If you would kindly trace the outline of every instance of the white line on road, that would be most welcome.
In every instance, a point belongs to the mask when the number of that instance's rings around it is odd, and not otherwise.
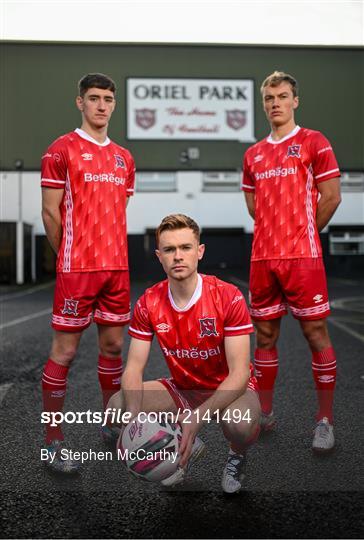
[[[31,315],[25,316],[6,323],[1,324],[0,326],[0,330],[14,326],[28,321],[43,316],[52,312],[52,308],[47,308],[47,309],[34,313]]]
[[[331,307],[348,311],[355,312],[363,313],[364,309],[364,297],[360,297],[356,296],[357,297],[349,297],[331,300],[330,303]],[[354,306],[350,305],[354,302]]]
[[[6,395],[6,394],[13,384],[14,383],[6,383],[8,384],[4,384],[0,385],[0,406],[4,399]]]
[[[44,289],[50,288],[54,285],[54,281],[52,281],[44,284],[38,285],[25,290],[0,296],[0,302],[4,302],[15,299],[32,294]]]
[[[248,289],[249,289],[249,283],[234,276],[229,276],[230,281]]]
[[[330,316],[327,320],[327,321],[337,327],[346,332],[350,335],[357,338],[358,339],[363,342],[364,342],[364,336],[353,330],[346,325],[342,323],[331,317]]]

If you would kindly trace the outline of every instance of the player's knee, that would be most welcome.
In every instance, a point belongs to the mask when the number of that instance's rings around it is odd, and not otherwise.
[[[243,446],[251,439],[257,428],[257,426],[252,422],[248,423],[248,422],[243,421],[238,423],[229,423],[229,425],[224,427],[224,434],[227,439],[232,445],[236,447]]]
[[[102,341],[99,346],[100,352],[101,355],[106,356],[114,357],[115,356],[120,356],[121,354],[123,342],[122,338],[114,338],[112,339],[107,339]]]
[[[256,431],[259,424],[259,417],[254,418],[250,417],[249,421],[243,420],[239,422],[227,422],[223,424],[223,431],[226,438],[233,444],[237,444],[244,443],[250,440]]]
[[[270,349],[274,348],[277,342],[279,335],[279,329],[272,327],[268,325],[263,325],[261,326],[257,326],[257,343],[259,348]]]
[[[327,330],[325,319],[321,319],[316,321],[307,321],[301,324],[303,333],[311,348],[315,350],[318,349],[325,348],[328,346],[329,338]]]
[[[70,344],[65,345],[65,344],[59,345],[61,344],[54,344],[51,351],[51,357],[55,362],[64,366],[69,366],[73,360],[76,354],[77,350],[77,346]]]

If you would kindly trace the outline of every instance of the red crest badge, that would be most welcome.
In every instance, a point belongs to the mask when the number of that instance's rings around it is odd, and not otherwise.
[[[135,120],[137,125],[143,129],[147,130],[148,129],[155,125],[156,119],[156,110],[149,109],[143,108],[145,109],[136,109],[135,112]]]
[[[226,121],[228,126],[233,129],[236,130],[242,129],[246,124],[247,120],[247,111],[244,111],[235,109],[235,110],[226,111]]]
[[[125,170],[125,164],[123,159],[122,156],[118,155],[114,155],[115,159],[115,169],[118,168],[124,168]]]
[[[71,299],[65,299],[64,302],[64,306],[62,312],[62,314],[66,315],[65,314],[77,316],[78,314],[77,308],[78,306],[79,301],[78,301]]]
[[[219,335],[216,329],[216,319],[214,318],[206,318],[202,319],[199,319],[200,325],[200,337],[209,336],[217,336]]]
[[[288,148],[287,153],[287,157],[300,157],[300,153],[301,145],[297,145],[299,144],[295,145],[290,145]]]

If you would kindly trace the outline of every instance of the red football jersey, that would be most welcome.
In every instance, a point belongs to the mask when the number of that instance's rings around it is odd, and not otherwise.
[[[243,295],[234,285],[224,282],[213,276],[199,275],[197,289],[185,309],[179,309],[174,303],[167,280],[161,282],[146,290],[136,304],[132,322],[129,329],[129,334],[136,339],[151,341],[155,333],[174,381],[181,389],[215,389],[228,376],[228,366],[226,360],[224,345],[224,337],[248,334],[253,332],[253,328]]]
[[[318,257],[322,255],[320,240],[316,224],[316,212],[319,193],[317,187],[318,183],[340,176],[338,165],[330,143],[320,132],[307,129],[297,126],[291,133],[279,141],[275,141],[269,136],[248,149],[244,157],[242,190],[255,193],[255,221],[252,260]]]
[[[103,144],[97,142],[81,129],[76,130],[60,137],[49,148],[42,158],[41,187],[65,189],[61,207],[62,221],[62,239],[57,259],[57,272],[77,272],[103,270],[124,270],[128,268],[126,221],[126,198],[134,194],[135,168],[134,161],[129,151],[116,144],[107,138]]]

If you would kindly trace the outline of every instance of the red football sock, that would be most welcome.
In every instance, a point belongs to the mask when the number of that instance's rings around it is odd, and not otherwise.
[[[255,366],[255,375],[257,379],[259,390],[259,395],[263,414],[269,414],[272,410],[273,395],[275,382],[278,371],[278,356],[277,349],[275,348],[268,350],[256,348],[255,353],[255,358],[254,362]]]
[[[328,418],[330,423],[332,423],[333,417],[333,402],[337,368],[336,367],[336,357],[333,347],[330,347],[319,352],[312,352],[312,367],[313,375],[316,387],[319,405],[319,409],[316,418],[318,421],[324,417]]]
[[[65,397],[67,381],[68,367],[58,364],[49,358],[43,369],[42,385],[43,403],[43,408],[45,412],[61,412],[63,408]],[[53,426],[46,424],[46,444],[49,444],[53,440],[63,440],[64,438],[61,425]]]
[[[106,357],[99,354],[98,367],[98,376],[103,396],[103,404],[104,410],[106,410],[108,402],[111,396],[119,390],[120,390],[120,383],[122,371],[122,357]]]

